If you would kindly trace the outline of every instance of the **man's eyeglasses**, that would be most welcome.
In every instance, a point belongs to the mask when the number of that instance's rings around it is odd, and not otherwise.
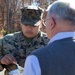
[[[46,26],[46,22],[51,19],[45,19],[43,22],[44,26]]]

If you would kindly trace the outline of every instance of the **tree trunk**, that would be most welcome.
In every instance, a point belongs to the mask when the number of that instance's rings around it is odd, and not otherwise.
[[[2,26],[4,26],[4,7],[2,10]]]
[[[24,0],[22,0],[22,5],[24,8]]]
[[[7,34],[9,31],[9,0],[6,0],[7,12]]]

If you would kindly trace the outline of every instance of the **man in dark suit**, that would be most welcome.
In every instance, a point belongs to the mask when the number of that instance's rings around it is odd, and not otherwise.
[[[46,46],[39,49],[38,49],[30,54],[27,58],[25,64],[24,70],[24,74],[22,75],[75,75],[75,33],[74,35],[75,27],[75,6],[74,6],[75,4],[70,3],[72,2],[57,1],[55,2],[51,5],[49,6],[47,10],[48,12],[47,11],[47,16],[45,22],[46,26],[46,30],[48,37],[50,40],[48,44],[47,46],[46,44]]]

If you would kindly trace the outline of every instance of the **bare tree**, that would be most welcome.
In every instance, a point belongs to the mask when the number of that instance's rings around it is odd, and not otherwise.
[[[7,10],[7,34],[9,30],[9,0],[6,0],[6,4]]]
[[[4,26],[4,19],[5,7],[5,1],[4,0],[0,0],[0,10],[2,18],[2,26]]]
[[[22,5],[24,8],[24,0],[22,0]]]

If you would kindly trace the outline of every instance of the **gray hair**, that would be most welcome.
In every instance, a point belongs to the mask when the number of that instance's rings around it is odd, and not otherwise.
[[[66,2],[60,1],[56,1],[51,5],[49,6],[47,10],[48,10],[48,13],[49,15],[54,14],[56,18],[60,18],[64,20],[67,20],[71,22],[71,24],[74,24],[75,26],[75,3],[73,7],[73,4],[70,2]]]

